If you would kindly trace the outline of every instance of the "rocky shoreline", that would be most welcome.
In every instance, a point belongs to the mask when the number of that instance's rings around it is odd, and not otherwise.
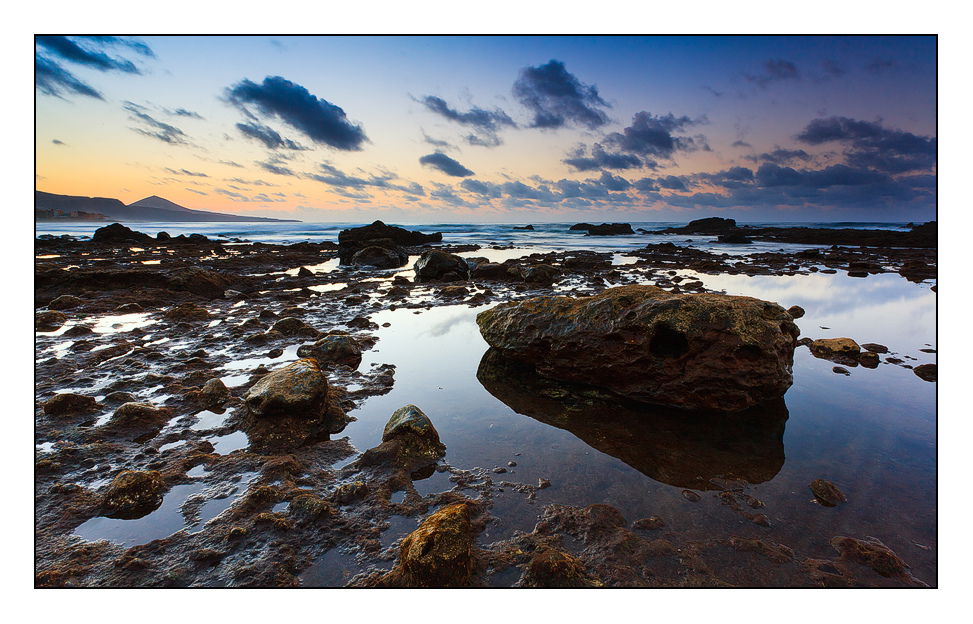
[[[679,273],[788,276],[843,271],[854,278],[893,272],[913,282],[936,278],[936,252],[926,225],[909,239],[866,233],[855,244],[839,229],[825,235],[827,248],[730,256],[664,242],[626,253],[633,262],[615,266],[612,253],[581,251],[537,253],[497,263],[487,257],[500,246],[461,245],[376,222],[328,242],[275,245],[192,236],[147,236],[115,224],[99,231],[91,242],[49,237],[35,243],[36,412],[36,582],[41,587],[300,586],[307,571],[336,553],[353,551],[362,572],[337,584],[363,587],[834,586],[923,586],[900,557],[879,541],[835,534],[831,559],[811,557],[773,539],[729,534],[700,542],[665,526],[665,518],[627,518],[608,505],[544,506],[533,531],[486,545],[476,538],[491,520],[492,499],[500,488],[531,500],[547,485],[506,480],[499,471],[444,462],[448,442],[436,432],[436,415],[423,413],[421,395],[390,415],[379,446],[357,450],[341,434],[356,407],[394,387],[396,361],[359,370],[362,353],[381,346],[371,315],[383,310],[507,304],[572,292],[594,295],[650,280],[663,298],[718,296]],[[736,411],[761,403],[756,412],[698,442],[700,450],[769,439],[745,466],[733,460],[748,453],[707,453],[645,464],[638,418],[621,410],[611,422],[591,417],[619,405],[618,393],[645,399],[622,383],[605,391],[576,385],[584,376],[572,372],[561,380],[541,379],[488,351],[476,376],[489,391],[522,414],[565,429],[663,481],[686,489],[687,505],[702,501],[760,528],[769,523],[750,486],[773,477],[784,461],[775,444],[788,411],[770,400],[791,384],[780,381],[733,406]],[[772,325],[784,340],[843,366],[911,365],[883,346],[830,336],[799,343],[794,322],[804,311],[778,309]],[[77,537],[100,534],[107,522],[150,522],[176,522],[176,529],[135,545]],[[396,516],[423,521],[403,538],[387,545],[382,535]],[[747,231],[747,237],[809,243],[809,233]],[[669,426],[653,443],[688,435],[685,420],[666,411]],[[448,480],[448,489],[423,495],[414,484],[436,474]],[[936,381],[935,364],[913,369],[922,380]],[[816,497],[841,500],[819,484]],[[667,355],[675,337],[658,346]]]

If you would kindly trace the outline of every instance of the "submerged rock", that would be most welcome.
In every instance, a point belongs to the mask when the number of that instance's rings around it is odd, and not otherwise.
[[[408,475],[418,474],[425,471],[445,455],[446,447],[440,440],[439,434],[426,414],[415,405],[407,405],[393,412],[383,432],[382,442],[379,446],[366,450],[356,464],[365,467],[383,467]]]
[[[586,572],[584,564],[571,554],[551,548],[543,548],[536,551],[528,563],[518,586],[522,587],[545,588],[566,588],[599,587],[604,585]]]
[[[246,404],[250,411],[259,416],[265,416],[277,414],[302,414],[312,412],[320,412],[324,405],[328,391],[328,380],[314,359],[301,359],[266,375],[250,388],[244,398]]]
[[[470,270],[468,263],[462,257],[439,250],[430,250],[422,254],[416,262],[414,266],[417,281],[423,282],[432,281],[459,281],[468,279]]]
[[[152,512],[161,505],[166,483],[159,471],[124,471],[115,477],[107,489],[101,504],[106,510],[106,515],[111,518],[130,519],[138,518]]]
[[[623,286],[589,297],[541,297],[502,304],[479,314],[476,320],[487,343],[511,358],[532,364],[544,376],[602,387],[640,401],[685,408],[735,412],[783,395],[792,382],[793,353],[799,331],[789,314],[777,304],[747,297],[708,294],[673,294],[653,286]]]
[[[832,547],[841,555],[841,559],[867,566],[883,577],[898,578],[919,584],[924,585],[910,574],[908,565],[885,544],[874,538],[869,538],[865,540],[842,536],[837,536],[831,540]]]
[[[834,483],[823,479],[818,479],[810,482],[809,487],[814,494],[816,498],[822,505],[830,507],[836,506],[847,501],[846,497]]]

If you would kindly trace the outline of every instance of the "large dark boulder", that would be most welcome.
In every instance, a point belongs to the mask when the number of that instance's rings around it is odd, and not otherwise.
[[[319,413],[324,406],[328,391],[328,380],[314,359],[302,359],[266,375],[251,388],[245,396],[245,402],[250,411],[259,416],[270,416],[276,414],[286,414]]]
[[[377,239],[389,239],[397,244],[406,246],[442,242],[442,232],[427,234],[416,231],[411,231],[395,226],[389,226],[380,221],[376,221],[370,225],[343,230],[338,235],[339,246],[354,242],[359,242]]]
[[[405,265],[408,261],[408,255],[401,247],[395,246],[386,247],[375,245],[370,245],[354,252],[351,256],[349,264],[356,266],[363,266],[384,269],[396,268]]]
[[[479,314],[476,320],[487,343],[513,359],[532,364],[540,374],[562,380],[598,386],[639,401],[689,409],[737,412],[783,395],[792,383],[793,354],[799,332],[790,315],[777,304],[752,298],[714,294],[673,294],[653,286],[622,286],[591,297],[541,297],[502,304]]]
[[[129,243],[152,244],[158,241],[149,235],[135,231],[118,223],[111,224],[97,229],[92,236],[92,242],[99,243]]]
[[[675,228],[669,228],[661,232],[665,233],[688,234],[722,234],[737,229],[737,225],[735,220],[730,218],[712,217],[690,221],[686,226]]]
[[[569,229],[583,229],[587,231],[587,235],[598,236],[636,234],[629,223],[604,223],[600,225],[578,224]],[[588,226],[582,228],[577,226]]]
[[[423,282],[434,281],[451,281],[468,280],[470,272],[469,264],[462,257],[439,250],[431,250],[423,253],[416,262],[414,267],[417,281]]]

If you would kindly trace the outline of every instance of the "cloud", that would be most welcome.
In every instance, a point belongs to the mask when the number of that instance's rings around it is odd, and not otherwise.
[[[848,72],[842,63],[832,59],[826,59],[821,62],[822,69],[827,78],[837,78],[844,75]]]
[[[456,149],[456,147],[449,142],[444,140],[440,140],[429,136],[423,132],[423,138],[424,142],[437,148],[443,150],[447,150]]]
[[[763,161],[779,164],[785,164],[797,161],[804,162],[810,161],[811,157],[806,151],[800,149],[792,150],[777,148],[772,151],[756,155],[745,156],[746,159],[756,163]]]
[[[277,132],[271,128],[254,121],[236,124],[237,129],[246,137],[251,138],[263,143],[269,149],[278,149],[301,150],[306,148],[289,139],[284,138]]]
[[[743,148],[747,148],[752,149],[753,146],[749,143],[745,141],[741,140],[735,140],[731,145],[732,147]]]
[[[66,146],[66,143],[58,139],[53,139],[52,142],[55,145],[62,146]]]
[[[891,181],[887,175],[870,170],[851,167],[842,164],[830,166],[820,170],[798,170],[788,167],[784,167],[771,163],[765,163],[758,168],[756,175],[756,184],[762,187],[785,186],[803,186],[815,188],[826,188],[832,186],[854,186],[879,183]]]
[[[173,109],[163,108],[163,111],[170,115],[180,117],[191,118],[201,120],[205,119],[198,113],[184,108],[179,108]]]
[[[221,164],[237,168],[243,168],[243,165],[234,161],[221,160],[217,161]]]
[[[132,61],[122,58],[112,57],[101,51],[83,46],[77,42],[64,36],[46,36],[35,36],[36,45],[42,47],[50,53],[67,61],[102,71],[117,71],[136,74],[141,73]]]
[[[289,168],[281,166],[275,162],[271,161],[257,161],[255,164],[265,170],[276,175],[291,176],[296,176],[296,174]]]
[[[248,196],[241,193],[220,188],[216,188],[215,192],[231,198],[235,201],[242,202],[255,202],[259,203],[280,202],[286,201],[285,199],[279,198],[272,198],[262,193],[252,196]]]
[[[157,139],[166,143],[175,145],[182,144],[187,144],[187,137],[182,130],[172,125],[160,121],[149,115],[146,108],[132,102],[126,101],[122,108],[130,113],[130,119],[141,123],[142,127],[130,128],[140,134]]]
[[[605,151],[601,144],[597,143],[592,146],[590,157],[587,153],[587,149],[583,146],[579,147],[571,156],[562,161],[577,170],[582,171],[605,169],[623,170],[644,167],[655,168],[656,162],[649,160],[643,161],[639,157],[629,154],[612,153]]]
[[[605,143],[613,146],[621,151],[646,156],[652,156],[670,159],[675,151],[691,151],[708,148],[704,137],[677,136],[673,133],[683,131],[692,126],[707,122],[705,118],[694,120],[686,116],[676,117],[671,113],[657,116],[645,111],[640,111],[634,115],[632,123],[620,133],[616,132],[606,136]]]
[[[696,181],[703,182],[727,188],[738,188],[754,181],[754,173],[751,169],[744,167],[732,167],[728,169],[714,173],[700,173],[693,176]]]
[[[886,128],[879,122],[869,122],[843,117],[813,119],[796,138],[800,141],[812,145],[834,142],[843,143],[846,147],[845,157],[849,165],[860,167],[869,167],[891,174],[930,169],[936,165],[937,140],[933,137],[922,136],[903,131]]]
[[[519,181],[510,181],[502,184],[501,187],[504,193],[512,198],[550,201],[554,201],[558,198],[545,184],[538,187],[529,186]]]
[[[496,198],[501,197],[501,189],[499,185],[492,183],[484,182],[472,179],[465,179],[460,183],[460,187],[469,192],[487,197]]]
[[[248,185],[257,186],[265,186],[272,187],[277,185],[259,179],[253,180],[249,180],[238,178],[232,178],[228,179],[225,179],[225,181]]]
[[[179,175],[184,175],[194,177],[209,177],[208,174],[200,172],[194,172],[183,168],[178,170],[166,167],[165,170],[172,174]]]
[[[608,108],[609,104],[600,97],[596,86],[583,84],[572,74],[567,71],[563,62],[551,59],[547,64],[522,69],[519,77],[513,86],[513,94],[519,102],[533,113],[532,127],[543,128],[559,128],[572,123],[592,129],[605,125],[609,120],[607,115],[598,108]]]
[[[322,173],[307,173],[304,177],[338,188],[349,188],[361,191],[367,187],[379,188],[389,190],[397,190],[412,195],[422,196],[426,194],[425,190],[420,184],[406,181],[403,185],[392,181],[399,179],[395,174],[385,171],[378,175],[370,174],[367,178],[350,175],[338,169],[329,163],[325,162],[318,165]]]
[[[744,74],[744,79],[754,84],[763,89],[767,88],[772,83],[788,80],[800,80],[800,73],[794,63],[786,60],[777,58],[766,61],[763,66],[763,71],[758,74]]]
[[[418,160],[422,164],[434,168],[450,176],[459,177],[464,177],[474,175],[474,172],[464,166],[454,159],[440,152],[434,152],[434,153],[423,156]]]
[[[461,112],[449,106],[447,102],[441,98],[434,96],[425,96],[417,100],[424,105],[426,109],[449,120],[474,129],[476,133],[466,136],[467,142],[472,145],[494,147],[503,143],[497,132],[504,126],[516,127],[516,123],[501,109],[488,110],[475,107],[466,112]]]
[[[304,134],[313,141],[336,149],[350,151],[360,150],[367,138],[362,127],[349,122],[342,108],[312,94],[304,87],[279,76],[267,76],[260,85],[246,79],[226,89],[226,99],[236,106],[251,120],[256,119],[249,107],[253,107],[265,117],[278,118]]]
[[[631,183],[627,180],[621,177],[613,175],[607,171],[603,171],[598,181],[603,187],[610,191],[624,191],[631,187]]]
[[[201,195],[209,195],[206,192],[186,187],[185,190]]]
[[[44,94],[63,98],[65,93],[73,93],[103,100],[104,98],[100,92],[78,78],[59,64],[39,54],[35,54],[35,87]]]

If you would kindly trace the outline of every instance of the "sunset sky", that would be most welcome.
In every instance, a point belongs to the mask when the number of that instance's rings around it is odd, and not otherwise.
[[[922,221],[936,217],[936,39],[927,37],[72,37],[44,36],[35,39],[36,99],[36,189],[62,194],[115,197],[127,203],[156,194],[191,208],[315,221],[357,221],[378,218],[399,222],[616,220],[621,221],[683,220],[716,215],[747,221]]]

